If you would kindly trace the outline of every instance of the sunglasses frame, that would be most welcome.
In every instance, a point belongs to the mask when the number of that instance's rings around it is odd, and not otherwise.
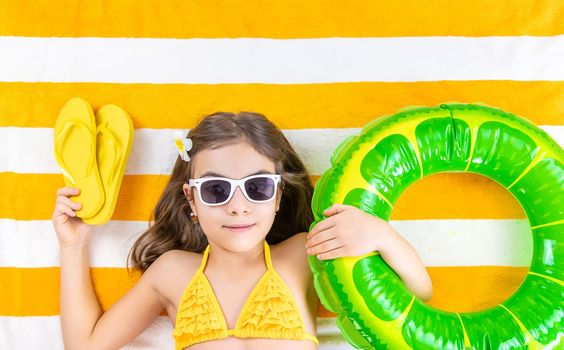
[[[238,179],[233,179],[222,177],[206,177],[194,179],[189,179],[188,184],[191,187],[196,187],[201,202],[208,206],[219,206],[228,203],[232,198],[237,187],[239,187],[245,198],[252,203],[266,203],[273,200],[276,196],[279,184],[281,180],[281,175],[277,174],[257,174]],[[201,194],[201,185],[210,180],[221,180],[229,182],[231,186],[229,195],[225,201],[218,203],[209,203],[204,200]],[[265,177],[274,181],[274,192],[271,198],[261,201],[254,200],[249,197],[244,185],[246,181],[255,178],[260,178]]]

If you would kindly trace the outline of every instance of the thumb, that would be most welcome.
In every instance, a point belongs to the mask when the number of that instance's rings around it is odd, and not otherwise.
[[[337,203],[333,205],[325,210],[324,210],[323,214],[328,217],[342,212],[346,210],[348,206],[345,205],[340,203]]]

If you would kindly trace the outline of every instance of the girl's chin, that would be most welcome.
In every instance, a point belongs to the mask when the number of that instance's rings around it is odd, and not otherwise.
[[[259,245],[263,244],[265,237],[249,236],[244,237],[242,236],[237,236],[232,235],[223,239],[221,244],[223,248],[232,252],[241,253],[248,252],[254,249]]]

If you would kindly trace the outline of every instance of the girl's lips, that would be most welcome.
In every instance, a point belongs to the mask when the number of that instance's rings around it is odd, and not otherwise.
[[[254,225],[255,224],[250,224],[248,225],[241,225],[223,226],[227,229],[233,232],[242,233],[240,232],[245,232],[251,229]]]

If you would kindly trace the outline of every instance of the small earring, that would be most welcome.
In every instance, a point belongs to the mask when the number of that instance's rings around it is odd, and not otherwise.
[[[197,215],[193,212],[190,212],[190,215],[191,219],[194,223],[198,223],[198,219]]]

